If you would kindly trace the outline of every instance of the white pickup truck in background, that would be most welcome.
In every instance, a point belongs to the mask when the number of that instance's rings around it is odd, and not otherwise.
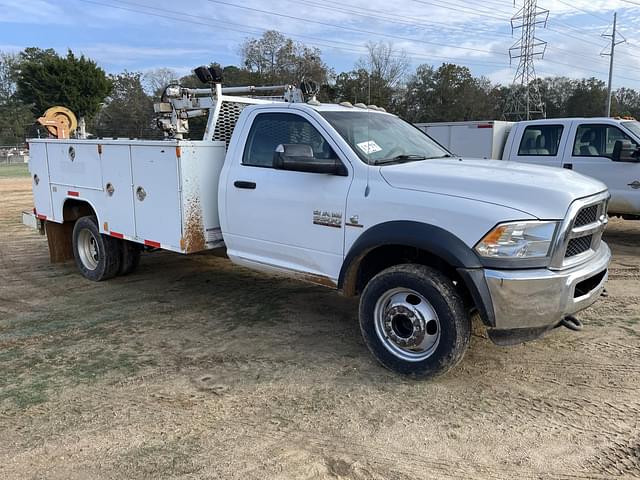
[[[371,105],[323,105],[313,99],[305,103],[302,91],[284,87],[284,101],[227,94],[256,94],[254,87],[224,89],[201,67],[199,76],[211,86],[198,90],[169,85],[157,109],[166,141],[118,139],[32,139],[30,145],[35,215],[47,234],[52,261],[74,259],[82,275],[93,281],[105,280],[134,270],[142,250],[161,248],[184,254],[224,247],[231,261],[253,269],[284,274],[340,290],[347,296],[360,295],[359,320],[365,342],[378,361],[394,371],[425,378],[447,371],[463,357],[471,337],[470,313],[478,311],[494,343],[507,344],[531,340],[560,325],[575,329],[581,324],[573,315],[598,300],[607,279],[611,251],[601,239],[607,220],[608,192],[604,184],[574,172],[513,163],[456,158],[415,127]],[[209,115],[203,140],[186,140],[189,118]]]
[[[514,123],[497,121],[481,122],[423,123],[416,125],[452,152],[464,158],[490,158],[570,169],[599,180],[606,184],[611,194],[608,214],[630,219],[640,219],[640,122],[634,120],[610,118],[567,118],[526,121]]]

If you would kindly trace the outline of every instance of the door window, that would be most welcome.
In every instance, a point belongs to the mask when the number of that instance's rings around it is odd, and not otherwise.
[[[279,144],[300,144],[311,145],[315,159],[328,159],[337,158],[334,151],[325,139],[310,122],[298,115],[287,113],[263,113],[256,117],[249,133],[242,161],[243,165],[266,167],[272,167],[274,151]]]
[[[533,125],[526,127],[519,147],[518,156],[557,156],[563,130],[563,125]]]
[[[603,157],[612,158],[612,155],[616,141],[620,140],[624,140],[628,141],[637,148],[637,143],[617,127],[611,125],[595,124],[585,124],[578,127],[574,144],[573,156],[592,157]]]

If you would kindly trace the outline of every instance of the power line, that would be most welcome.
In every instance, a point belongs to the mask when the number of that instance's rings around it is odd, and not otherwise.
[[[592,16],[608,23],[609,19],[606,18],[593,13],[585,9],[583,9],[567,2],[563,0],[557,0],[558,2],[570,7],[571,8],[575,10],[579,11]]]
[[[465,7],[464,9],[452,7],[448,5],[443,5],[432,1],[420,0],[412,0],[413,2],[421,4],[443,8],[455,11],[479,16],[483,16],[495,20],[503,20],[508,21],[510,17],[499,17],[494,14],[489,13],[485,12],[469,7]]]
[[[373,18],[383,20],[392,23],[420,27],[436,25],[444,29],[462,33],[475,32],[487,34],[486,30],[477,29],[465,27],[460,27],[446,23],[431,21],[416,21],[415,17],[411,17],[395,14],[391,14],[378,10],[368,8],[364,14],[362,10],[356,10],[355,7],[345,8],[343,3],[330,1],[312,2],[314,1],[305,1],[305,5],[314,5],[321,8],[344,13],[348,13],[355,16],[366,18]],[[492,32],[492,35],[496,35],[511,38],[511,35],[505,32]],[[402,21],[392,20],[395,18],[404,20]],[[341,7],[335,7],[330,5],[338,5]]]
[[[146,5],[134,4],[120,0],[112,0],[123,4],[146,8],[161,12],[167,13],[167,15],[153,12],[120,6],[93,0],[77,0],[81,2],[137,13],[143,14],[180,22],[219,28],[232,31],[253,35],[261,33],[270,28],[252,27],[255,31],[249,31],[244,29],[228,26],[233,25],[246,27],[246,24],[239,24],[231,22],[224,22],[206,17],[193,15],[188,14]],[[332,40],[318,39],[316,37],[283,31],[281,32],[295,38],[307,38],[321,41],[312,43],[309,45],[318,45],[330,48],[364,54],[367,52],[366,47],[363,46],[356,50],[353,43]],[[451,61],[451,57],[419,54],[415,52],[405,52],[410,56],[416,58],[421,58],[426,60],[439,59]],[[505,63],[485,62],[477,62],[461,60],[459,63],[463,65],[493,66],[504,67]],[[176,15],[182,15],[196,20],[189,20],[177,18]],[[203,19],[209,20],[211,23],[202,22]],[[401,57],[401,55],[394,55],[394,57]]]
[[[153,6],[134,4],[121,0],[111,0],[123,4],[132,5],[153,10],[153,12],[106,3],[93,0],[77,0],[81,2],[142,14],[179,22],[217,28],[252,35],[257,35],[274,27],[263,28],[213,19],[199,15],[197,16],[171,10],[163,9]],[[365,47],[354,47],[353,43],[322,39],[316,37],[290,32],[283,31],[281,32],[294,38],[312,39],[311,46],[321,46],[347,52],[354,52],[361,55],[366,53]],[[439,59],[449,62],[454,62],[461,65],[497,67],[506,67],[505,63],[467,61],[463,59],[453,59],[449,57],[430,55],[408,51],[407,55],[411,58],[430,60]],[[581,66],[546,59],[545,61],[559,65],[566,66],[580,70],[604,75],[603,72],[587,69]],[[638,79],[615,75],[616,78],[634,81]],[[191,20],[184,19],[177,16],[187,17]],[[393,55],[398,58],[403,55]],[[209,20],[208,24],[202,20]],[[248,27],[254,31],[247,30]],[[495,53],[487,51],[487,53]]]
[[[426,23],[418,23],[414,21],[404,22],[398,22],[391,19],[396,18],[414,20],[410,17],[388,14],[379,10],[374,10],[368,9],[366,14],[356,10],[343,8],[341,3],[329,1],[322,1],[318,2],[308,1],[305,3],[325,9],[345,13],[364,18],[368,18],[383,19],[388,22],[403,25],[420,26],[433,24],[440,25],[444,25],[436,22]],[[568,33],[553,29],[549,29],[556,33],[564,35],[595,46],[602,47],[602,44],[592,41],[580,38]],[[472,31],[485,33],[487,31],[445,25],[446,30],[447,29],[455,29],[455,31],[463,30],[464,32]],[[581,57],[593,61],[593,58],[577,54],[570,50],[554,47],[553,50],[561,50],[570,53],[574,56]],[[493,36],[499,36],[512,38],[512,35],[500,32],[493,32]],[[561,22],[555,22],[566,26],[580,33],[580,29],[571,25]],[[640,71],[638,67],[627,66],[627,68]],[[342,6],[340,8],[332,6],[330,4]],[[450,8],[449,6],[440,7],[444,9]]]
[[[408,41],[443,47],[452,48],[469,51],[499,55],[498,53],[488,50],[469,47],[465,47],[454,45],[417,39],[395,35],[339,25],[333,24],[326,22],[299,17],[287,14],[271,12],[271,11],[236,4],[220,0],[206,0],[210,2],[241,9],[294,20],[306,22],[328,27],[340,29],[357,33],[361,33]]]
[[[476,12],[481,13],[488,16],[492,18],[497,18],[495,15],[496,12],[509,16],[511,16],[513,12],[511,11],[506,11],[501,9],[493,8],[489,7],[489,11],[483,8],[482,10],[477,8],[473,9]],[[468,2],[465,3],[463,0],[461,5],[457,3],[452,4],[456,7],[460,7],[466,9],[463,11],[469,12]],[[450,0],[446,2],[450,6],[452,1],[460,2],[462,0]],[[486,3],[484,0],[482,3]]]

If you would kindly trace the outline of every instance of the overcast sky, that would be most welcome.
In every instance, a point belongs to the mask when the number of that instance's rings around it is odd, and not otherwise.
[[[522,1],[496,0],[469,1],[465,0],[307,0],[223,0],[0,0],[0,50],[17,51],[29,46],[57,49],[62,54],[67,48],[94,58],[107,72],[144,71],[160,67],[171,67],[183,75],[195,66],[213,61],[226,65],[239,63],[239,45],[245,38],[259,36],[265,29],[276,29],[297,40],[321,48],[325,61],[338,72],[351,69],[360,56],[367,41],[392,41],[395,47],[406,51],[413,67],[423,63],[438,65],[445,61],[468,65],[476,75],[485,75],[497,82],[508,83],[513,77],[517,60],[510,67],[508,52],[510,46],[518,39],[519,31],[512,37],[509,18],[516,13]],[[535,63],[539,76],[562,75],[579,78],[594,76],[606,80],[609,59],[600,55],[610,40],[600,36],[610,32],[614,9],[618,11],[618,27],[628,42],[617,47],[614,87],[626,86],[640,89],[640,0],[539,0],[537,5],[550,11],[547,29],[538,28],[537,37],[548,42],[545,58]]]

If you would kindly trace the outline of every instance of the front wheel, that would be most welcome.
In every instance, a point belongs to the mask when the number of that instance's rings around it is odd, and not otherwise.
[[[398,373],[421,378],[433,377],[444,373],[455,366],[463,358],[470,340],[470,320],[461,298],[450,279],[438,271],[424,265],[404,264],[386,269],[374,277],[367,285],[361,297],[359,313],[361,330],[366,344],[376,359],[384,366]]]

